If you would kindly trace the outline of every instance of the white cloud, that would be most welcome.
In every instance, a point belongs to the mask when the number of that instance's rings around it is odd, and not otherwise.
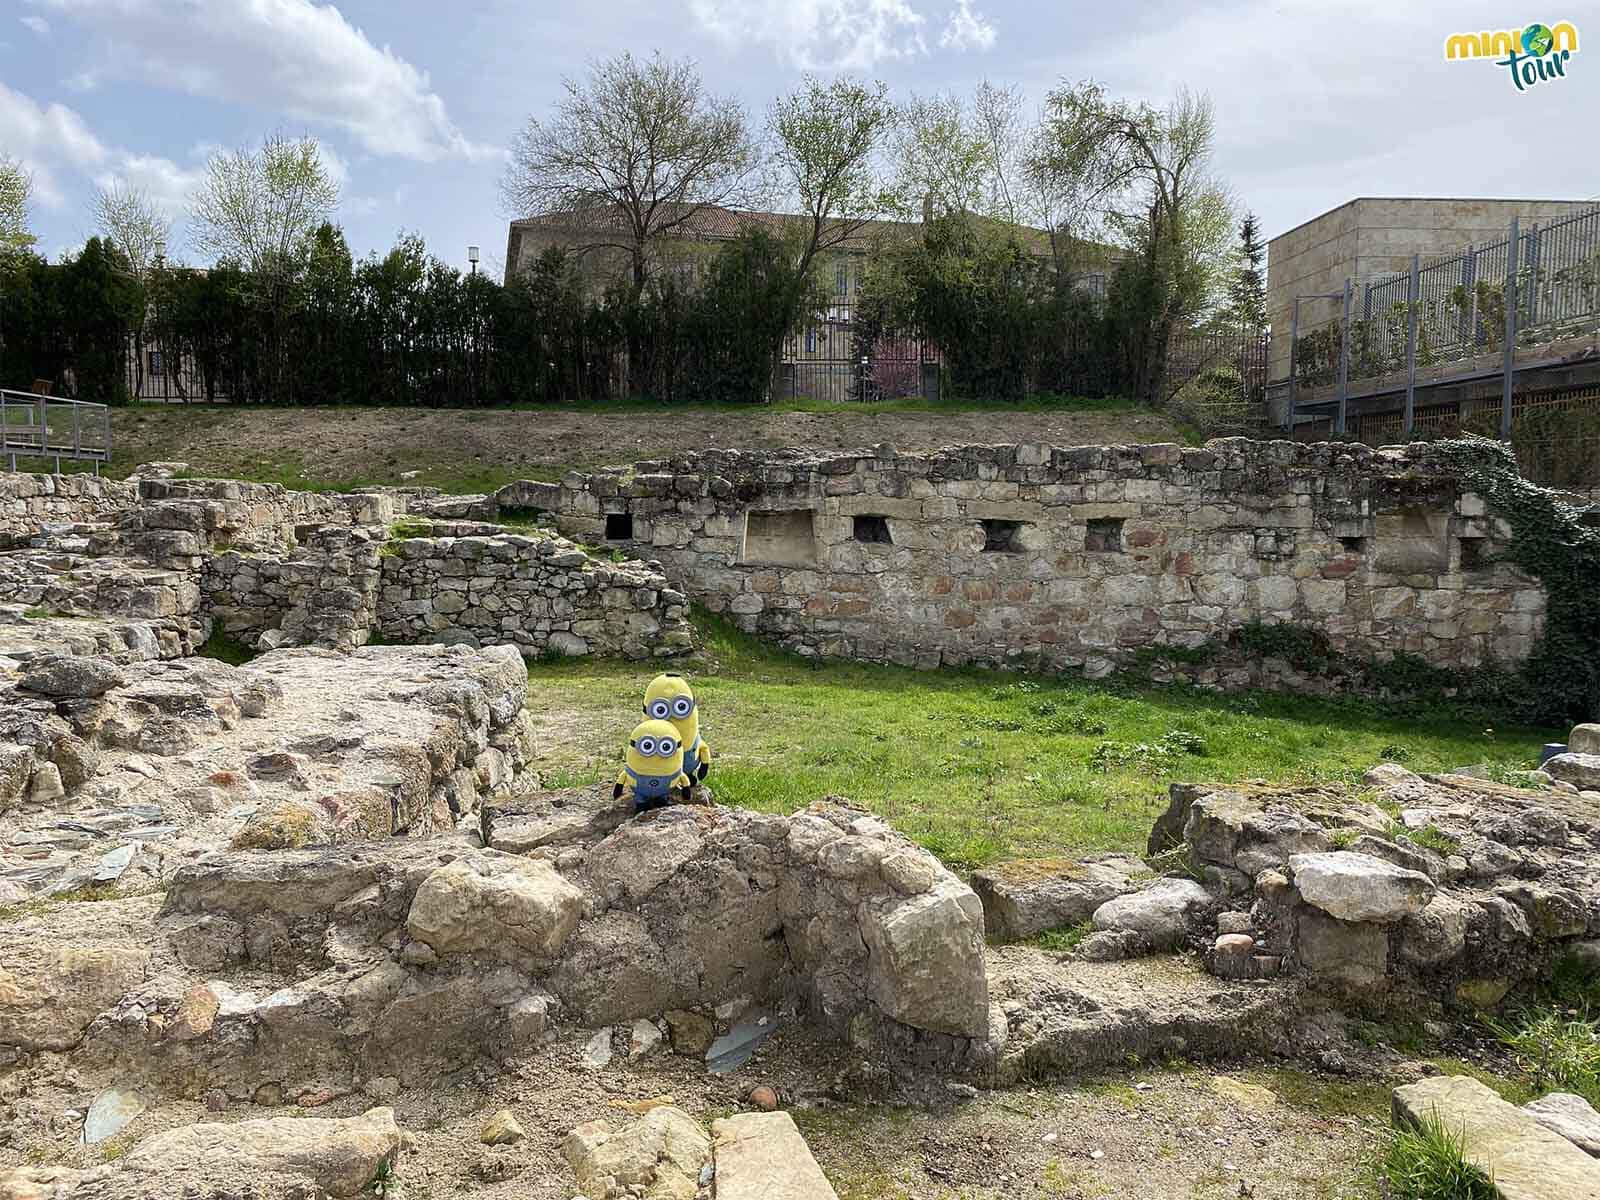
[[[142,189],[173,214],[181,210],[201,173],[199,168],[187,169],[165,158],[105,146],[74,109],[58,103],[45,105],[0,83],[0,145],[23,162],[33,176],[35,197],[45,208],[60,209],[67,205],[67,176],[86,176],[95,186],[106,188],[119,181]]]
[[[928,52],[921,32],[926,19],[906,0],[691,0],[691,10],[698,25],[727,44],[764,43],[805,69],[869,69],[882,60],[911,58]]]
[[[958,0],[956,8],[952,10],[938,41],[941,47],[959,50],[979,49],[986,50],[994,46],[997,36],[997,30],[982,13],[974,10],[970,0]]]
[[[50,31],[49,23],[44,18],[37,15],[28,15],[20,18],[21,23],[36,34],[42,37],[49,35]]]
[[[343,129],[371,153],[431,161],[447,157],[490,158],[501,151],[471,142],[452,122],[426,74],[386,47],[378,48],[332,5],[303,0],[32,0],[76,19],[95,37],[96,61],[78,77],[89,86],[109,78],[126,78],[203,97],[252,106],[294,120]]]

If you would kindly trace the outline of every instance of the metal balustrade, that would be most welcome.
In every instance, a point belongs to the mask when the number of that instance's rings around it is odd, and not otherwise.
[[[9,470],[17,471],[20,458],[46,458],[54,460],[54,469],[59,474],[63,460],[88,461],[97,475],[100,463],[110,463],[112,441],[109,410],[106,405],[0,388],[0,451]]]

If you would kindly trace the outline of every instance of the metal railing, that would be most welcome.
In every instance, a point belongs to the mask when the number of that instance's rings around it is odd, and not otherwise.
[[[5,457],[8,470],[17,471],[19,458],[52,458],[59,474],[62,459],[88,461],[97,475],[100,463],[110,463],[112,441],[109,410],[106,405],[4,389],[0,389],[0,455]]]
[[[1404,375],[1405,383],[1379,389],[1406,393],[1403,430],[1411,433],[1418,370],[1428,371],[1432,385],[1466,375],[1503,376],[1502,437],[1508,436],[1517,351],[1600,333],[1600,210],[1599,206],[1526,230],[1512,217],[1506,238],[1426,260],[1414,255],[1410,269],[1361,284],[1347,278],[1342,292],[1296,297],[1291,332],[1288,425],[1293,425],[1297,389],[1337,383],[1335,432],[1345,432],[1347,400],[1354,385]],[[1300,303],[1307,300],[1342,303],[1341,315],[1310,331],[1299,327]],[[1498,366],[1473,361],[1499,358]]]

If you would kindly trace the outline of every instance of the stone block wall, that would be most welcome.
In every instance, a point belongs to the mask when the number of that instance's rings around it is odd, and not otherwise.
[[[722,451],[566,476],[560,484],[514,483],[495,494],[500,507],[552,513],[563,534],[656,559],[693,600],[799,652],[914,665],[1011,664],[1105,672],[1143,646],[1197,646],[1255,620],[1316,626],[1339,648],[1380,656],[1407,651],[1442,667],[1523,660],[1540,629],[1545,601],[1539,585],[1500,562],[1509,532],[1423,445],[1375,451],[1363,446],[1221,439],[1200,448],[1166,445],[1054,448],[1042,445],[963,447],[920,456],[878,451],[814,458],[791,452]]]
[[[39,533],[42,527],[57,524],[80,524],[108,521],[135,501],[135,487],[128,483],[86,474],[61,475],[0,472],[0,549],[21,544]]]
[[[490,536],[404,538],[389,542],[383,560],[377,623],[386,641],[460,640],[480,645],[510,643],[529,655],[548,651],[568,655],[597,654],[644,658],[685,652],[693,646],[685,599],[652,564],[600,561],[564,538],[501,534]]]

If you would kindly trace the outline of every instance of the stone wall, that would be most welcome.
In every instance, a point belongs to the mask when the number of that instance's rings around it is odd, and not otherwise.
[[[388,543],[383,561],[378,623],[386,641],[460,640],[480,645],[510,643],[531,655],[548,651],[568,655],[595,653],[640,658],[681,653],[693,646],[685,599],[653,565],[634,562],[615,563],[594,559],[580,547],[559,537],[503,534],[489,536],[404,538]]]
[[[135,490],[131,484],[86,474],[61,475],[0,472],[0,548],[22,544],[47,525],[103,522],[134,502]]]
[[[301,542],[293,550],[277,554],[228,551],[207,560],[201,575],[208,609],[229,635],[251,647],[315,644],[347,650],[367,642],[375,628],[388,643],[455,642],[477,645],[513,644],[527,655],[592,653],[640,658],[681,653],[692,646],[685,599],[658,570],[642,563],[597,561],[577,545],[551,534],[530,537],[475,524],[476,536],[452,536],[441,523],[441,536],[385,538],[376,531],[340,526],[300,528]]]
[[[1377,451],[1358,445],[1222,440],[1198,448],[1164,445],[1053,448],[1041,445],[962,447],[922,456],[879,451],[820,458],[785,452],[719,452],[566,476],[560,484],[515,482],[494,496],[500,507],[552,513],[563,534],[656,559],[693,600],[799,652],[916,665],[1025,665],[1103,673],[1145,646],[1197,646],[1256,620],[1314,626],[1338,648],[1381,656],[1407,651],[1442,667],[1525,659],[1540,628],[1545,600],[1538,585],[1499,561],[1508,531],[1423,445]]]

